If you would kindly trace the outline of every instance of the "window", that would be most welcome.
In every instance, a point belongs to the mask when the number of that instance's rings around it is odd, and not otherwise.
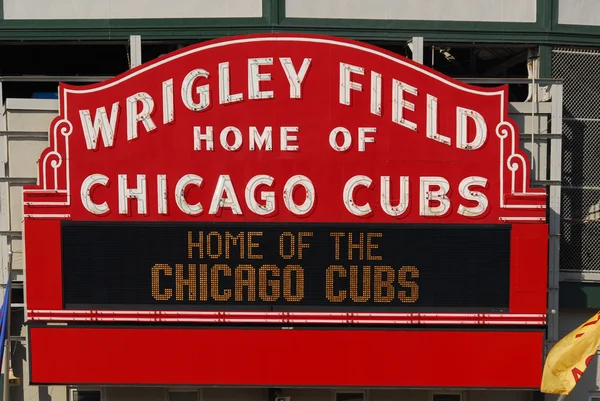
[[[436,393],[438,394],[433,394],[433,398],[432,401],[461,401],[461,394],[459,393]]]
[[[102,401],[102,394],[100,390],[78,390],[74,389],[73,391],[72,389],[72,401]]]
[[[196,391],[170,391],[168,395],[168,401],[198,401],[198,392]]]
[[[335,401],[364,401],[364,393],[362,392],[337,392],[336,395]]]

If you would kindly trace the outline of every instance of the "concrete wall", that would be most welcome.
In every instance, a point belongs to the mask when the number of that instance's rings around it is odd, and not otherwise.
[[[559,24],[581,25],[600,26],[600,2],[597,0],[559,0],[558,15],[558,20]]]
[[[293,18],[325,18],[358,19],[411,20],[442,21],[514,22],[536,22],[536,0],[423,0],[419,1],[409,0],[310,0],[286,0],[286,17]]]
[[[199,401],[268,401],[268,389],[244,388],[205,388],[199,390]],[[109,388],[103,391],[106,398],[102,401],[168,401],[168,389],[164,388]],[[434,392],[425,390],[372,390],[365,390],[365,401],[431,401]],[[527,391],[500,391],[474,390],[454,393],[461,393],[463,401],[530,401],[532,393]],[[291,397],[290,401],[335,401],[335,390],[329,389],[291,389],[282,389],[282,396]],[[352,390],[358,392],[362,389]]]
[[[286,17],[295,18],[325,18],[448,21],[509,22],[520,22],[529,23],[536,22],[536,0],[422,0],[416,2],[412,0],[285,0]],[[49,2],[45,0],[3,0],[4,18],[8,20],[65,19],[133,19],[156,18],[221,18],[262,17],[262,0],[172,0],[168,2],[160,0],[65,0]],[[591,15],[585,13],[597,0],[561,0],[570,3],[582,3],[576,8],[582,12],[582,18],[595,18]]]
[[[2,283],[6,282],[8,251],[12,249],[12,280],[18,282],[24,281],[24,265],[22,231],[23,216],[22,195],[22,186],[26,183],[35,183],[37,178],[37,161],[42,150],[48,146],[48,131],[51,121],[58,113],[58,102],[54,100],[8,99],[3,110],[1,125],[3,133],[0,138],[0,176],[5,178],[0,182],[0,249],[0,259],[2,263]],[[53,401],[66,401],[67,392],[64,386],[28,386],[29,377],[26,330],[24,324],[24,306],[13,304],[11,331],[13,337],[11,362],[15,376],[21,379],[21,386],[11,387],[10,399],[16,401],[26,400]]]
[[[24,269],[21,232],[23,219],[22,204],[22,184],[35,182],[37,177],[37,161],[41,152],[48,144],[48,131],[51,121],[58,113],[58,104],[57,100],[7,99],[3,117],[3,133],[0,137],[0,165],[5,178],[0,184],[0,251],[3,277],[1,283],[6,281],[8,250],[14,251],[12,280],[17,281],[24,281]],[[20,327],[16,320],[11,335],[24,337],[14,341],[12,363],[15,375],[21,378],[22,386],[11,388],[11,401],[62,401],[67,399],[67,388],[59,386],[29,386],[27,344],[25,325]],[[137,388],[108,388],[104,390],[104,401],[163,401],[167,399],[167,388]],[[203,401],[267,401],[267,389],[222,389],[208,388],[201,391]],[[546,124],[547,116],[531,117],[531,103],[513,103],[509,110],[511,116],[518,124],[522,133],[538,132]],[[367,394],[367,401],[431,401],[431,393],[424,390],[369,390]],[[531,392],[489,391],[467,391],[465,401],[523,401],[530,400]],[[293,401],[334,401],[334,391],[328,390],[284,389],[284,396],[291,396]],[[523,141],[526,147],[536,155],[536,177],[545,172],[544,151],[540,151],[536,143],[532,148],[528,137],[523,137]],[[549,112],[551,104],[541,104],[539,111],[544,114]],[[15,311],[22,310],[12,305]],[[168,369],[177,369],[177,367],[164,367]]]
[[[4,19],[10,20],[67,19],[120,19],[167,18],[221,18],[262,17],[262,0],[173,0],[167,1],[155,0],[63,0],[50,2],[46,0],[3,0]]]
[[[3,252],[1,257],[6,258],[6,251],[10,248],[13,252],[13,280],[23,281],[23,246],[21,232],[23,219],[22,196],[22,187],[24,183],[35,183],[37,178],[37,160],[42,150],[48,146],[48,138],[47,134],[50,123],[58,112],[58,101],[46,100],[16,99],[9,99],[6,103],[3,119],[3,130],[8,132],[0,137],[0,157],[5,177],[10,177],[0,184],[0,231],[10,232],[1,239]]]

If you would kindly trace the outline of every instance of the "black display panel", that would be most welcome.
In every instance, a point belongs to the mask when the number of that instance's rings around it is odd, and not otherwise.
[[[143,309],[299,311],[416,311],[507,312],[509,303],[510,225],[444,225],[280,223],[140,223],[62,222],[63,303],[66,308],[83,309]]]

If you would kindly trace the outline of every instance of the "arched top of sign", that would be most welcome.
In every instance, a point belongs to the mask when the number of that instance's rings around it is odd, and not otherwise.
[[[154,69],[163,67],[176,60],[192,56],[198,53],[217,50],[226,52],[228,47],[239,45],[250,46],[256,43],[284,43],[287,47],[299,43],[317,44],[355,50],[373,56],[388,60],[403,68],[409,68],[450,87],[481,96],[499,96],[502,101],[506,93],[505,88],[483,88],[465,83],[444,75],[430,68],[407,58],[384,49],[360,42],[336,37],[317,35],[304,35],[278,33],[266,35],[260,34],[226,38],[199,43],[163,56],[119,75],[107,81],[83,86],[62,85],[65,93],[91,93],[107,89],[148,72]],[[498,111],[504,112],[504,107]]]
[[[354,41],[318,35],[267,34],[233,37],[206,42],[169,54],[99,84],[83,86],[60,85],[60,114],[50,126],[50,147],[41,154],[39,165],[39,185],[24,188],[25,217],[105,221],[292,222],[459,223],[545,222],[545,191],[530,187],[528,156],[520,149],[518,131],[508,117],[507,87],[483,88],[467,85],[391,52]]]

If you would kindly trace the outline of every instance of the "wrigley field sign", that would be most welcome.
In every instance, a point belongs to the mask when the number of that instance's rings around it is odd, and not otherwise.
[[[508,116],[507,88],[477,88],[454,80],[391,53],[355,42],[319,36],[255,35],[200,44],[163,57],[106,82],[83,87],[60,85],[60,116],[52,123],[49,148],[40,156],[40,184],[24,189],[28,286],[45,290],[28,292],[31,320],[60,319],[86,321],[210,322],[389,323],[489,323],[503,321],[543,324],[545,308],[544,268],[518,244],[538,237],[545,228],[545,192],[529,186],[529,162],[519,145],[518,131]]]

